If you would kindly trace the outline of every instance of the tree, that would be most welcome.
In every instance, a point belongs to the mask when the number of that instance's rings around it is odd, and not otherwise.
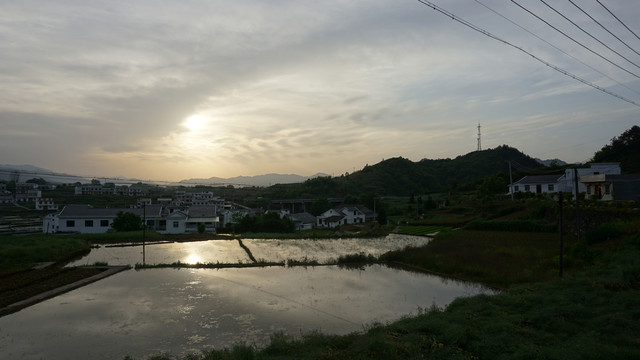
[[[385,209],[383,208],[385,207],[381,207],[377,212],[377,219],[378,223],[382,225],[386,225],[387,221],[387,214]]]
[[[45,185],[48,183],[44,179],[40,177],[41,178],[33,178],[29,180],[26,181],[26,183],[33,183],[39,185]]]
[[[117,215],[112,224],[112,228],[117,231],[133,231],[140,230],[142,225],[142,220],[140,216],[135,214],[131,212],[124,212],[120,211]]]
[[[503,177],[499,175],[493,175],[485,178],[482,184],[477,187],[478,197],[483,200],[488,200],[492,198],[496,194],[505,193],[507,185]]]
[[[432,210],[438,207],[436,203],[431,196],[432,195],[429,195],[427,201],[423,203],[425,204],[423,206],[424,210]]]
[[[629,173],[633,173],[640,172],[640,127],[636,125],[623,133],[618,137],[613,138],[610,145],[605,145],[602,149],[595,153],[592,162],[620,162],[622,171]]]
[[[325,198],[321,199],[318,199],[313,202],[310,209],[310,213],[315,216],[319,216],[320,215],[331,208],[332,207],[329,201]]]

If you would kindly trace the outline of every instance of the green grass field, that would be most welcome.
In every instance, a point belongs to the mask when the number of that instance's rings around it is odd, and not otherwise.
[[[78,237],[64,236],[54,236],[42,234],[29,234],[31,235],[19,236],[15,235],[9,236],[0,236],[0,274],[4,274],[31,268],[35,264],[41,262],[58,262],[70,260],[75,256],[79,256],[89,251],[91,246],[83,239]]]
[[[535,281],[544,281],[552,278],[558,273],[559,239],[557,234],[546,233],[509,232],[457,230],[442,232],[425,247],[405,249],[388,253],[381,259],[398,262],[430,270],[450,276],[480,282],[498,287],[505,287],[512,284]],[[579,265],[567,255],[566,266]],[[572,247],[576,240],[566,239],[566,247]]]

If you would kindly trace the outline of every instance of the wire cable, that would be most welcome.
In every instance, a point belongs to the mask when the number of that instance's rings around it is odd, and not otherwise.
[[[637,38],[640,40],[640,36],[639,36],[625,24],[603,4],[598,0],[596,0],[600,5],[625,27],[628,30]]]
[[[572,0],[567,0],[583,13],[597,24],[603,29],[622,43],[628,48],[632,51],[638,55],[640,55],[640,53],[634,49],[624,41],[617,36],[608,29],[584,10]]]
[[[590,52],[613,65],[618,68],[640,79],[640,76],[632,72],[612,61],[593,50],[565,33],[550,23],[520,4],[514,0],[510,1],[525,11],[546,24],[555,30],[574,42]]]
[[[418,2],[431,8],[470,28],[482,34],[512,47],[530,56],[536,60],[557,71],[580,82],[631,104],[640,107],[640,103],[634,101],[610,91],[566,71],[538,57],[532,53],[493,34],[467,21],[427,0],[417,0]]]
[[[631,64],[639,68],[640,66],[610,47],[577,24],[559,11],[553,7],[543,0],[539,0],[544,4],[559,15],[579,29],[587,35],[605,47]]]
[[[474,1],[516,26],[550,46],[567,56],[605,77],[623,87],[635,93],[640,95],[640,92],[628,86],[613,78],[576,57],[570,54],[541,37],[526,28],[490,7],[479,0]]]

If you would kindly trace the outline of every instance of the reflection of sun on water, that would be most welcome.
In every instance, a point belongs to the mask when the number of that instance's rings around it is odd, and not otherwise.
[[[198,255],[194,254],[190,254],[184,261],[184,263],[193,265],[198,263],[201,262],[201,258]]]

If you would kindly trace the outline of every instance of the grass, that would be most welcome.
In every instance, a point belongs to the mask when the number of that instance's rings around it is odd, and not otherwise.
[[[68,236],[54,236],[42,234],[30,234],[32,235],[19,236],[15,235],[7,236],[0,236],[0,274],[15,272],[31,268],[37,263],[42,262],[61,262],[70,260],[75,257],[86,253],[90,251],[90,247],[86,240],[79,237]]]
[[[425,247],[404,249],[390,252],[381,257],[381,260],[392,261],[427,269],[450,276],[484,283],[492,286],[503,287],[513,284],[535,281],[543,281],[553,278],[558,272],[559,239],[557,234],[541,233],[457,230],[441,232]],[[576,259],[569,259],[567,254],[566,266],[575,266],[580,262]],[[565,244],[569,247],[576,241],[567,238]]]

